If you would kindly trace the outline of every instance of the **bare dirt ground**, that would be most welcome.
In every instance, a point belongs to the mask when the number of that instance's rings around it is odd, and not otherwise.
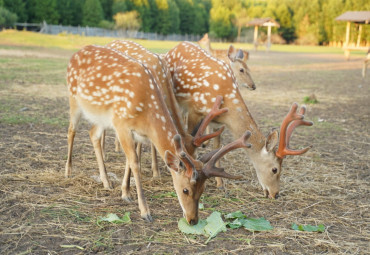
[[[287,157],[283,164],[281,198],[274,200],[264,199],[253,168],[241,150],[231,153],[222,162],[229,172],[246,176],[240,181],[227,181],[225,190],[216,190],[214,180],[209,181],[201,201],[205,208],[199,212],[203,219],[215,210],[225,213],[241,210],[250,217],[265,217],[275,227],[272,231],[251,233],[244,229],[232,230],[220,234],[205,245],[206,238],[184,235],[178,230],[177,223],[182,214],[180,206],[173,194],[172,182],[169,174],[161,161],[162,179],[156,180],[151,179],[149,150],[146,146],[142,163],[145,194],[154,219],[153,223],[141,221],[137,203],[125,204],[120,198],[120,183],[116,181],[114,191],[104,191],[102,184],[96,183],[90,176],[98,174],[94,152],[87,133],[89,126],[86,122],[82,123],[75,139],[73,179],[64,179],[64,172],[67,150],[68,100],[63,78],[68,59],[72,52],[59,53],[55,50],[28,49],[23,55],[18,48],[0,51],[0,249],[0,254],[257,254],[369,254],[370,231],[369,196],[369,177],[370,77],[361,78],[362,58],[357,56],[346,62],[342,55],[307,54],[251,52],[250,64],[257,87],[256,91],[243,91],[246,102],[253,116],[266,135],[272,127],[277,127],[293,102],[302,103],[304,97],[315,93],[319,104],[308,104],[306,119],[315,121],[314,127],[298,129],[293,139],[293,148],[314,144],[313,148],[303,156]],[[108,136],[106,166],[108,171],[114,173],[121,179],[124,172],[125,156],[114,151],[114,135],[111,131]],[[126,212],[130,212],[132,222],[128,224],[107,224],[96,222],[99,217],[111,212],[121,216]],[[292,223],[317,225],[324,224],[326,228],[324,233],[297,232],[291,229]],[[232,139],[227,132],[222,141],[227,142]],[[28,61],[34,66],[24,68],[21,64]],[[136,198],[135,187],[131,194]]]

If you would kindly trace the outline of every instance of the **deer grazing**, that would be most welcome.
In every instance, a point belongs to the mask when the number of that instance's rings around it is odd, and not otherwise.
[[[152,73],[156,74],[159,80],[158,84],[161,92],[165,100],[166,105],[173,119],[179,133],[183,139],[187,151],[192,157],[195,153],[196,149],[202,145],[206,141],[214,137],[218,137],[222,132],[224,128],[222,128],[211,134],[207,135],[203,135],[204,132],[207,126],[212,120],[214,118],[228,110],[226,109],[219,109],[221,102],[220,100],[216,100],[215,105],[202,122],[202,123],[189,133],[194,134],[194,136],[187,133],[184,127],[180,110],[173,91],[173,83],[166,63],[156,54],[151,52],[138,43],[131,41],[116,40],[104,46],[110,48],[120,51],[142,63],[147,68],[151,69]],[[152,165],[153,177],[158,177],[160,176],[158,168],[156,153],[154,146],[152,144]],[[138,156],[140,163],[141,151],[141,143],[138,143],[137,148]]]
[[[226,125],[229,129],[234,137],[238,137],[247,130],[251,131],[250,143],[252,144],[252,149],[246,151],[256,170],[257,176],[266,196],[273,198],[277,198],[280,188],[280,179],[283,158],[287,155],[297,155],[305,153],[309,148],[297,151],[293,151],[288,148],[290,138],[294,128],[300,125],[305,125],[309,126],[313,124],[312,122],[304,121],[305,107],[302,107],[299,114],[296,113],[298,105],[293,103],[292,109],[284,120],[281,127],[279,148],[276,150],[279,135],[277,130],[273,131],[266,138],[262,133],[250,113],[240,93],[233,73],[229,66],[223,62],[211,56],[198,46],[189,42],[184,42],[169,51],[166,55],[166,59],[169,65],[175,87],[175,94],[180,106],[188,113],[188,123],[190,130],[206,114],[207,110],[213,103],[215,94],[223,96],[223,107],[230,109],[227,113],[215,118],[213,122]],[[218,178],[217,186],[223,186],[222,181]]]
[[[230,63],[230,66],[235,76],[238,85],[251,90],[255,90],[256,86],[251,76],[251,72],[246,63],[249,57],[249,53],[247,51],[240,49],[236,50],[231,44],[228,50],[216,50],[211,48],[210,40],[207,32],[199,42],[198,40],[198,44],[204,48],[209,54],[218,59],[225,61],[226,63]]]
[[[215,167],[215,162],[228,152],[234,149],[251,147],[246,142],[250,135],[249,131],[243,134],[239,139],[219,150],[205,156],[199,161],[193,159],[184,148],[183,141],[171,117],[158,87],[157,76],[138,61],[116,50],[104,47],[91,45],[83,48],[72,56],[67,69],[67,83],[69,92],[70,114],[70,123],[68,131],[68,155],[65,176],[70,177],[72,170],[72,154],[73,142],[79,120],[82,115],[93,125],[89,133],[97,159],[101,179],[105,188],[111,189],[112,185],[108,179],[103,160],[101,144],[101,136],[105,129],[110,128],[114,129],[126,156],[129,167],[125,172],[122,187],[122,196],[124,200],[130,201],[130,189],[128,180],[132,169],[135,180],[141,217],[148,221],[153,221],[145,198],[141,182],[137,155],[135,149],[135,141],[148,139],[153,143],[169,169],[171,174],[176,192],[185,217],[189,224],[196,224],[198,220],[198,207],[199,199],[204,190],[205,180],[212,177],[241,178],[228,174],[221,168]],[[218,101],[223,100],[219,96]]]

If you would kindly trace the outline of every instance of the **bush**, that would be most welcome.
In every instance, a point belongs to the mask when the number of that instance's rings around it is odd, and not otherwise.
[[[112,22],[105,20],[103,20],[99,22],[98,27],[106,29],[111,29],[112,31],[115,27],[115,24]]]
[[[17,20],[18,18],[16,14],[11,12],[6,9],[2,7],[0,7],[0,27],[10,27],[14,26],[14,24]]]

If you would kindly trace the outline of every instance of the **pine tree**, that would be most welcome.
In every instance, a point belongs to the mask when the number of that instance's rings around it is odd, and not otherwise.
[[[99,23],[103,20],[103,10],[99,0],[86,0],[82,11],[83,14],[82,23],[84,26],[97,27]]]

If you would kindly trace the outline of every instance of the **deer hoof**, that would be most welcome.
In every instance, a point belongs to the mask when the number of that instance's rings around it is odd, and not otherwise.
[[[153,222],[153,220],[152,216],[148,213],[140,216],[146,221],[149,222]]]
[[[129,195],[127,196],[122,196],[123,201],[127,202],[128,203],[132,203],[133,201]]]

